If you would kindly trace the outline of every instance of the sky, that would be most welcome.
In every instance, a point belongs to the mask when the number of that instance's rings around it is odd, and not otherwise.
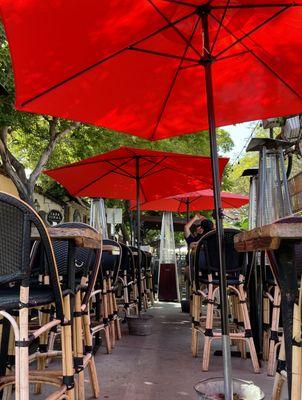
[[[226,153],[226,156],[230,157],[231,161],[235,159],[242,150],[245,144],[247,144],[247,141],[251,134],[253,129],[258,122],[259,121],[254,121],[250,122],[242,123],[239,124],[226,126],[221,128],[223,129],[230,133],[232,139],[234,143],[234,147],[231,151]],[[244,153],[244,150],[241,154],[241,157]]]

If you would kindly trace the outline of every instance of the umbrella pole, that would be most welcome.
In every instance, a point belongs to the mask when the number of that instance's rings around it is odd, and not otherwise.
[[[212,59],[210,42],[209,37],[208,18],[209,8],[200,6],[200,15],[202,22],[204,41],[204,58],[203,62],[205,74],[206,92],[207,100],[208,118],[210,142],[211,158],[213,186],[215,209],[216,227],[219,256],[219,264],[220,268],[219,272],[220,288],[221,310],[222,345],[223,349],[224,386],[226,400],[233,400],[233,387],[232,382],[231,359],[230,343],[228,317],[227,294],[226,269],[225,260],[224,237],[222,216],[221,197],[219,173],[219,166],[215,119],[212,72]]]
[[[139,161],[139,157],[136,157],[136,178],[135,176],[136,182],[136,223],[137,221],[136,228],[137,247],[138,249],[138,279],[137,277],[138,285],[138,307],[139,317],[140,315],[142,306],[141,291],[141,259],[140,248],[141,244],[140,225],[140,180]]]
[[[186,201],[186,219],[188,223],[189,219],[189,215],[190,209],[189,211],[190,203],[189,198],[187,198]]]

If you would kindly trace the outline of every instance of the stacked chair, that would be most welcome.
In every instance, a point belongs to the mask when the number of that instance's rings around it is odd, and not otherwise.
[[[120,292],[119,301],[120,309],[125,312],[126,315],[134,314],[138,314],[138,305],[137,300],[138,296],[137,287],[136,270],[136,266],[132,250],[126,244],[120,243],[122,251],[122,255],[121,266],[119,275],[118,280],[122,287]]]
[[[143,258],[145,265],[144,269],[145,273],[146,285],[146,293],[149,305],[152,306],[154,305],[154,295],[153,282],[152,263],[152,254],[149,252],[143,252],[144,256]]]
[[[102,256],[102,268],[100,269],[98,278],[97,289],[94,293],[96,297],[95,302],[95,314],[97,323],[92,327],[93,334],[96,334],[96,342],[98,343],[98,334],[102,329],[105,333],[105,337],[107,350],[108,354],[115,345],[116,339],[121,339],[121,332],[120,319],[118,315],[118,310],[116,298],[116,294],[118,279],[122,257],[122,250],[121,246],[118,242],[107,239],[103,241],[104,249]],[[101,303],[99,296],[101,293]]]
[[[104,240],[102,244],[97,244],[98,249],[77,247],[73,239],[63,239],[51,241],[46,228],[38,214],[27,204],[13,196],[0,192],[0,242],[1,246],[0,259],[0,389],[2,393],[2,400],[11,400],[14,390],[15,400],[29,399],[29,385],[33,384],[36,395],[44,391],[44,385],[51,385],[55,387],[54,391],[44,398],[48,400],[85,400],[85,371],[89,371],[90,383],[95,399],[99,397],[100,391],[95,364],[94,355],[102,341],[102,331],[108,354],[113,349],[116,340],[121,338],[121,330],[118,305],[118,301],[125,314],[138,313],[138,261],[142,262],[142,290],[141,294],[145,309],[153,300],[153,292],[151,268],[151,255],[112,240]],[[80,223],[65,223],[54,228],[68,230],[85,228],[95,236],[96,230],[88,225]],[[58,360],[52,363],[53,358]]]
[[[145,272],[146,264],[144,261],[144,252],[136,247],[132,246],[130,246],[133,255],[136,274],[137,290],[137,298],[140,297],[141,299],[141,303],[145,311],[148,309],[148,302],[146,290],[146,277]],[[140,278],[141,284],[141,290],[139,294],[138,289],[139,285],[138,284]],[[139,263],[141,263],[140,276],[139,273]]]
[[[204,334],[204,343],[202,367],[203,371],[208,371],[210,359],[211,345],[213,340],[221,339],[221,333],[219,329],[215,329],[214,322],[215,309],[219,304],[219,264],[216,231],[211,231],[202,237],[198,243],[193,261],[194,265],[192,309],[192,317],[193,321],[192,330],[192,352],[195,357],[198,351],[198,340],[199,334]],[[260,369],[251,329],[247,303],[247,294],[244,286],[247,263],[247,254],[237,252],[234,247],[233,240],[238,231],[234,229],[224,229],[225,242],[224,242],[226,258],[227,282],[229,294],[229,308],[233,313],[232,331],[230,337],[232,341],[240,341],[243,346],[247,344],[249,348],[252,362],[255,373],[259,373]],[[202,301],[206,308],[205,324],[203,323],[201,313],[201,305]],[[245,355],[245,350],[241,346],[242,354]]]
[[[32,208],[20,200],[9,195],[0,193],[1,227],[0,231],[1,249],[0,263],[2,270],[0,282],[1,315],[11,323],[12,329],[8,336],[8,346],[4,346],[4,329],[1,342],[2,359],[6,360],[7,372],[1,374],[0,387],[3,391],[3,398],[7,399],[11,398],[13,384],[15,388],[15,399],[29,399],[29,383],[35,383],[35,393],[41,392],[42,385],[47,384],[59,387],[46,399],[85,399],[84,370],[88,367],[94,398],[99,397],[99,388],[92,350],[92,337],[90,329],[89,302],[97,277],[101,259],[101,251],[83,248],[76,248],[72,242],[68,240],[51,242],[46,229],[40,218]],[[61,228],[77,228],[82,227],[93,230],[88,224],[62,224]],[[58,369],[46,368],[46,362],[55,357],[60,360],[55,365]],[[40,239],[32,245],[31,235],[33,227],[38,231]],[[58,339],[59,350],[54,350],[54,339]],[[29,368],[30,363],[38,365],[36,369]],[[70,275],[70,269],[75,271]],[[15,346],[11,345],[15,339]]]

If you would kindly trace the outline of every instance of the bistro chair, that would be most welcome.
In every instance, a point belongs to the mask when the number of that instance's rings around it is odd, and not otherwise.
[[[108,239],[104,240],[104,245],[109,247],[109,251],[104,251],[102,259],[102,265],[103,273],[106,277],[108,294],[109,304],[109,324],[111,328],[111,334],[112,346],[114,347],[116,339],[121,339],[121,332],[120,319],[118,315],[118,310],[116,297],[117,285],[118,278],[121,265],[122,255],[122,250],[120,245],[118,242]]]
[[[209,367],[212,340],[221,339],[221,332],[214,329],[214,308],[219,292],[219,263],[216,231],[213,230],[203,236],[197,245],[195,259],[195,279],[196,291],[200,293],[205,299],[207,312],[206,315],[205,329],[195,324],[194,329],[204,334],[204,343],[202,367],[202,371],[208,371]],[[228,292],[236,295],[237,299],[236,304],[238,308],[236,314],[242,321],[242,325],[237,331],[229,333],[231,340],[238,341],[242,341],[248,344],[252,362],[255,373],[259,373],[260,369],[251,329],[247,303],[247,294],[244,286],[247,263],[247,253],[237,253],[234,247],[233,237],[240,231],[233,229],[224,229],[224,242],[226,258],[226,265]],[[199,290],[202,284],[206,285],[206,291]]]
[[[121,308],[125,313],[127,315],[134,314],[138,314],[137,291],[136,268],[134,257],[132,251],[128,245],[120,243],[121,249],[122,250],[121,267],[119,273],[118,281],[122,284],[122,295],[120,298],[121,304]]]
[[[136,282],[138,282],[139,276],[139,262],[140,264],[140,270],[141,270],[140,274],[141,286],[140,290],[141,304],[144,308],[146,311],[148,307],[146,294],[145,291],[146,287],[145,276],[145,272],[143,259],[142,250],[138,250],[138,248],[134,246],[130,246],[133,255],[135,267],[136,275]],[[139,296],[139,292],[138,283],[137,285],[137,301]]]
[[[92,353],[92,337],[90,328],[89,299],[94,288],[100,265],[101,257],[101,250],[97,250],[81,247],[75,247],[72,241],[64,240],[57,240],[53,242],[54,252],[58,268],[63,295],[69,292],[72,296],[71,303],[72,313],[73,365],[78,378],[77,393],[78,399],[85,399],[84,372],[85,368],[88,367],[94,395],[97,398],[99,394],[99,388],[94,359]],[[54,343],[58,332],[52,330],[50,334],[50,339],[45,335],[40,338],[39,348],[45,348],[44,356],[39,358],[38,363],[38,370],[45,370],[47,358],[54,356],[58,356],[60,352],[53,352]],[[95,228],[83,223],[75,223],[71,222],[58,225],[53,228],[58,229],[63,228],[74,229],[84,228],[96,232]],[[40,243],[37,242],[33,253],[32,260],[33,265],[42,263],[36,261],[40,259],[39,252]],[[41,309],[42,313],[41,318],[44,323],[48,320],[50,314]],[[36,385],[36,394],[41,393],[41,385]],[[44,274],[41,270],[40,276]]]
[[[148,300],[151,306],[155,305],[154,304],[154,295],[153,282],[152,263],[152,254],[149,252],[144,252],[146,259],[145,275],[146,279],[146,292]]]
[[[15,400],[29,399],[29,383],[39,383],[55,385],[60,388],[45,399],[74,399],[74,375],[72,355],[70,301],[69,295],[63,297],[60,285],[57,267],[52,245],[46,229],[40,217],[29,205],[13,196],[0,192],[0,241],[1,245],[0,260],[0,314],[11,323],[14,334],[14,363],[15,371],[0,377],[0,389],[15,386]],[[55,326],[60,326],[60,334],[62,346],[61,368],[58,373],[42,372],[38,370],[29,370],[29,346],[38,338]],[[49,275],[48,284],[34,282],[33,286],[31,279],[31,250],[32,244],[31,235],[34,227],[40,239],[47,270]],[[54,316],[52,320],[33,330],[29,333],[29,312],[34,308],[39,308],[54,304]]]

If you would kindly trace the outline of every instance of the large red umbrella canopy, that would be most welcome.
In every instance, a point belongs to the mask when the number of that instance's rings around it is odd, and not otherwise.
[[[182,213],[189,211],[210,210],[214,210],[214,200],[213,191],[209,189],[190,193],[188,193],[169,197],[140,204],[140,210],[143,211],[151,210],[162,211],[168,211]],[[244,205],[248,204],[249,200],[248,196],[227,192],[221,192],[222,206],[224,208],[239,208]],[[132,209],[136,207],[133,201],[131,205]]]
[[[208,127],[204,72],[205,56],[200,7],[208,3],[208,17],[216,122],[217,126],[262,118],[298,113],[302,111],[301,55],[302,51],[302,7],[300,3],[289,0],[139,0],[92,0],[82,1],[0,0],[1,15],[4,22],[12,57],[16,87],[16,107],[21,110],[53,115],[107,127],[153,140],[199,131]]]
[[[137,195],[136,188],[136,177],[139,177],[140,193],[140,199],[144,202],[185,192],[193,189],[197,190],[212,187],[211,161],[209,157],[149,150],[126,147],[121,148],[51,170],[44,172],[61,184],[74,196],[98,197],[124,199],[136,199]],[[220,178],[229,159],[220,158]],[[139,160],[139,171],[137,171],[137,160]]]

